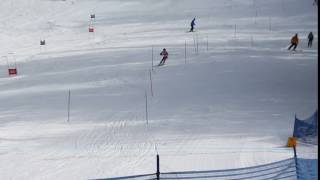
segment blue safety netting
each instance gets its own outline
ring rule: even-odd
[[[205,179],[224,180],[245,180],[249,179],[254,180],[274,180],[278,179],[287,180],[295,180],[297,179],[295,162],[294,158],[284,160],[268,164],[244,168],[232,169],[219,170],[203,171],[197,171],[177,172],[161,173],[161,179],[196,179],[201,180]]]
[[[300,180],[317,180],[318,178],[318,159],[308,159],[298,158],[297,161],[297,179]]]
[[[293,136],[304,142],[312,144],[318,144],[318,111],[316,111],[312,116],[304,120],[301,120],[296,117],[295,118],[294,129]]]
[[[186,180],[190,179],[195,180],[253,180],[314,180],[318,179],[318,160],[316,159],[291,158],[267,164],[243,168],[231,169],[214,170],[202,171],[190,171],[172,172],[160,173],[159,180],[175,180],[182,179]],[[140,175],[128,176],[110,178],[94,179],[97,180],[157,180],[156,172],[152,174],[144,174]]]

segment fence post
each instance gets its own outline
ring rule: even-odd
[[[161,179],[160,178],[160,163],[159,156],[157,153],[157,173],[156,171],[157,180]]]
[[[296,170],[297,179],[299,179],[299,174],[298,169],[299,171],[298,164],[298,163],[296,151],[296,145],[293,145],[294,155],[295,164]]]

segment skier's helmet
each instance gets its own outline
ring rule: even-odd
[[[165,47],[163,50],[164,51],[166,51]]]

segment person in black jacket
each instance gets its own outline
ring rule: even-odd
[[[308,47],[311,47],[312,46],[312,42],[314,37],[312,32],[311,31],[308,35]]]
[[[191,24],[191,28],[189,32],[193,32],[194,30],[195,22],[195,18],[193,18],[193,21],[192,19],[190,26]]]
[[[164,48],[162,52],[160,53],[161,57],[162,55],[163,57],[158,66],[164,65],[166,60],[167,60],[168,56],[168,53],[165,48]]]

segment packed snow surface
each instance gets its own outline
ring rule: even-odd
[[[0,57],[0,179],[89,179],[115,177],[156,172],[156,153],[160,155],[162,172],[240,168],[268,163],[293,157],[292,149],[286,147],[287,138],[292,135],[295,114],[301,119],[308,117],[317,109],[318,99],[318,27],[317,7],[311,0],[161,0],[2,0],[0,6]],[[298,155],[305,158],[318,158],[317,146],[298,144]],[[297,32],[301,40],[296,52],[286,50],[291,38]],[[165,47],[170,54],[165,66],[156,67],[161,59],[159,54]],[[312,48],[307,48],[307,35],[311,30],[315,36]],[[196,20],[195,32],[189,32],[190,22],[195,16]],[[17,76],[8,76],[8,68],[17,68]],[[88,32],[91,13],[97,17],[90,22],[95,32]],[[46,45],[40,46],[40,40],[46,40]]]

